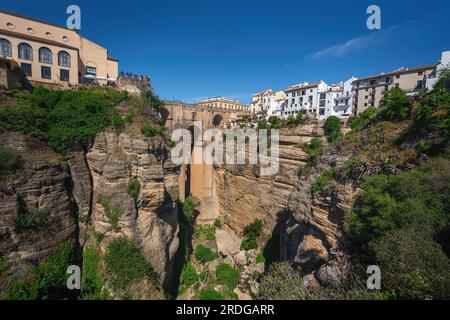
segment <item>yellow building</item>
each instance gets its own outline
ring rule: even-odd
[[[16,14],[0,10],[0,56],[10,60],[12,65],[17,64],[30,82],[53,84],[69,84],[74,85],[86,82],[97,82],[103,84],[116,81],[118,74],[118,61],[108,55],[108,50],[81,36],[74,30],[61,26]]]
[[[375,75],[358,79],[353,82],[353,86],[355,91],[354,106],[353,115],[357,116],[369,107],[380,107],[380,103],[383,98],[385,92],[392,88],[401,88],[409,94],[413,94],[425,87],[427,79],[436,73],[436,64],[429,65],[411,68],[402,68],[392,72]]]
[[[213,98],[205,99],[199,102],[198,105],[211,108],[225,110],[239,111],[246,112],[250,112],[250,110],[249,106],[243,104],[237,101],[232,100],[221,97],[215,97],[217,98]]]

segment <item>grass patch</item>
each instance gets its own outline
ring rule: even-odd
[[[246,251],[257,248],[257,241],[260,236],[261,236],[262,232],[262,221],[257,219],[252,223],[245,228],[244,231],[244,237],[245,237],[241,244],[241,250],[246,250]]]
[[[239,283],[241,279],[241,276],[239,270],[230,266],[230,265],[224,263],[220,263],[216,268],[216,278],[218,282],[232,291],[234,290]]]
[[[195,249],[194,251],[194,255],[195,259],[199,261],[199,262],[206,263],[214,260],[218,258],[218,254],[209,248],[206,247],[201,244],[199,244]]]
[[[333,180],[336,173],[336,169],[334,168],[327,171],[321,176],[317,179],[317,181],[312,184],[310,188],[311,195],[314,196],[321,192],[325,189],[325,187],[329,186],[330,184]]]
[[[129,181],[128,186],[128,194],[136,201],[139,195],[141,188],[141,187],[140,183],[138,179],[133,179]]]

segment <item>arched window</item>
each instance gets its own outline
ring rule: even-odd
[[[33,61],[33,52],[32,48],[29,44],[25,43],[21,43],[18,47],[19,53],[19,59],[31,61]]]
[[[52,64],[52,54],[51,50],[45,47],[43,47],[39,49],[39,62],[42,63],[48,64]]]
[[[71,66],[71,62],[69,53],[68,53],[64,51],[60,51],[58,54],[58,65],[61,66],[65,67],[69,67]]]
[[[12,57],[12,49],[11,44],[8,40],[4,39],[0,39],[0,56],[8,57]]]

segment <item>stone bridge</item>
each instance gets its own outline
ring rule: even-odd
[[[180,128],[191,130],[193,133],[194,123],[202,123],[202,130],[214,128],[225,130],[231,126],[231,123],[247,113],[246,111],[217,109],[199,105],[168,101],[164,101],[164,107],[161,108],[161,115],[169,132],[173,131]],[[213,165],[203,164],[183,164],[180,171],[179,182],[180,197],[183,202],[186,196],[191,195],[200,201],[197,221],[200,223],[212,223],[218,216],[218,210],[216,194],[215,175],[215,169]],[[195,159],[202,156],[203,150],[203,143],[195,142],[192,147],[192,158]]]
[[[161,108],[161,115],[165,122],[165,127],[171,132],[174,130],[181,128],[188,129],[194,125],[194,122],[201,122],[204,130],[206,129],[215,128],[224,129],[229,128],[231,123],[247,113],[246,111],[217,109],[195,104],[189,104],[171,101],[164,101],[164,107]]]

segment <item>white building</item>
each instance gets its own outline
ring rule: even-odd
[[[358,78],[353,77],[339,84],[331,85],[327,86],[326,98],[325,107],[324,113],[322,108],[319,107],[318,119],[325,119],[331,116],[336,116],[340,118],[345,118],[349,117],[352,113],[353,100],[354,96],[353,83]]]
[[[436,68],[436,73],[435,75],[431,77],[426,79],[426,88],[429,90],[433,89],[434,86],[438,79],[440,72],[444,70],[445,69],[450,69],[450,51],[444,51],[446,52],[442,52],[440,61]]]
[[[273,96],[273,92],[272,89],[267,89],[253,95],[251,106],[251,112],[255,114],[256,113],[264,112],[269,110],[272,96]]]
[[[312,83],[313,84],[305,83],[289,87],[286,91],[286,99],[284,108],[282,112],[282,117],[286,119],[290,116],[296,116],[298,113],[303,112],[319,115],[320,112],[325,112],[327,84],[323,81]]]

